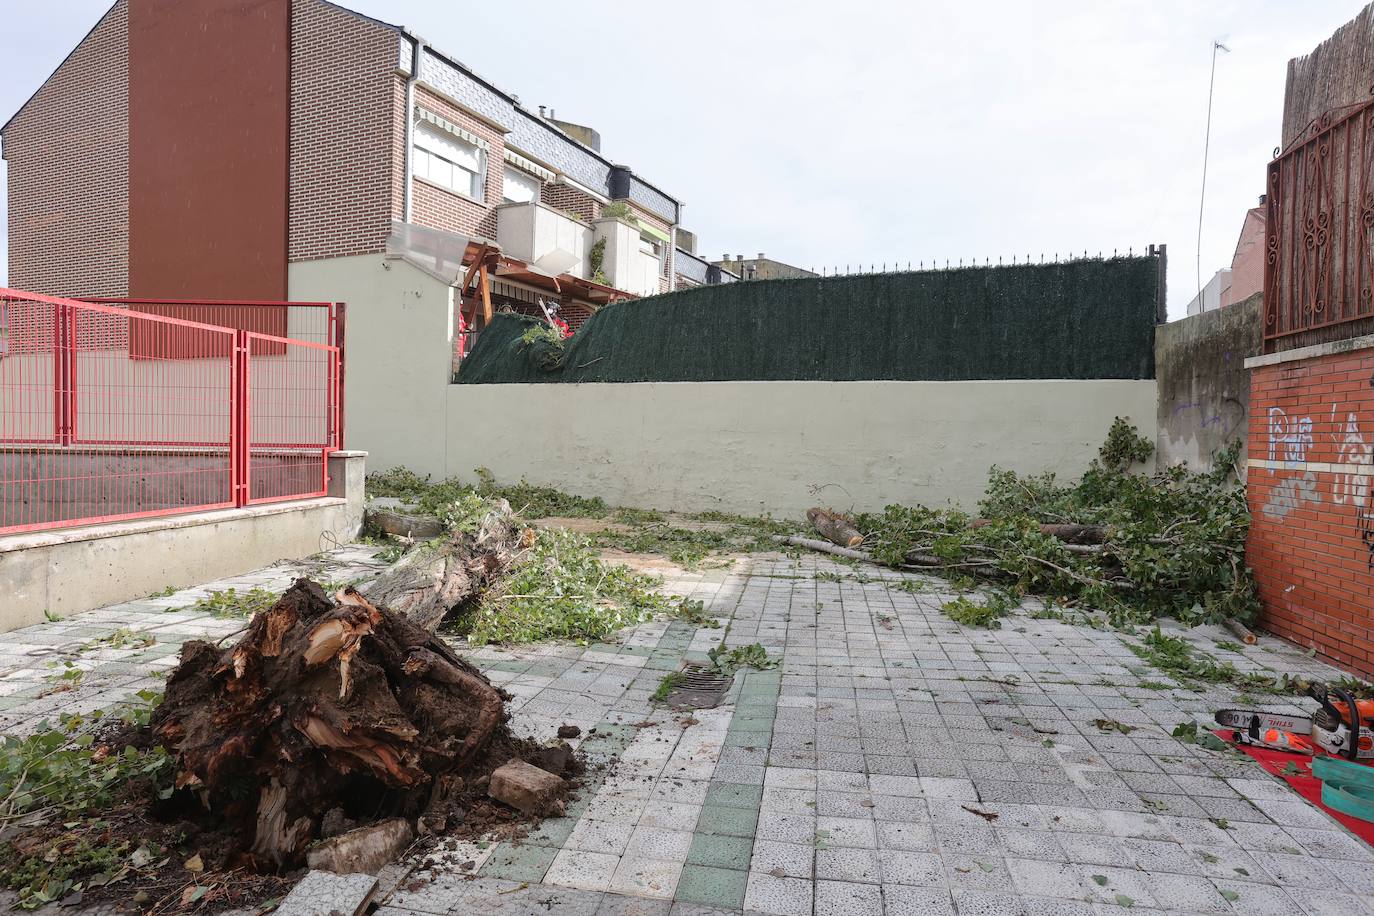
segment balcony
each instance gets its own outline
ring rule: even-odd
[[[497,242],[503,254],[524,261],[537,271],[554,276],[565,273],[581,279],[589,279],[588,253],[593,243],[593,230],[591,226],[542,203],[534,202],[505,204],[497,207]]]

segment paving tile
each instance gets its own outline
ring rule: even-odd
[[[656,898],[673,899],[684,864],[680,861],[667,861],[627,854],[620,862],[610,882],[608,890],[614,893],[629,894]]]
[[[695,829],[697,833],[746,837],[753,836],[760,819],[758,811],[746,809],[710,806],[703,807]]]
[[[813,886],[811,881],[796,878],[776,877],[762,872],[750,871],[748,879],[744,906],[745,910],[775,916],[810,916],[813,912]]]
[[[737,909],[743,906],[748,877],[747,872],[707,866],[689,864],[684,867],[678,882],[675,895],[675,900],[729,909]]]
[[[818,916],[868,916],[882,911],[882,894],[879,885],[827,880],[817,880],[815,890],[814,913]]]
[[[543,879],[544,883],[595,891],[605,891],[609,886],[622,858],[618,855],[590,852],[572,849],[560,850]]]
[[[815,854],[815,871],[817,879],[862,883],[878,884],[882,880],[883,870],[880,865],[877,852],[873,849],[853,847],[819,848]]]
[[[873,849],[877,847],[875,823],[869,818],[817,816],[816,821],[816,842],[821,845],[832,846],[849,846]]]
[[[952,916],[955,912],[953,903],[949,890],[942,887],[936,888],[916,887],[884,884],[882,888],[885,916]]]
[[[776,877],[788,877],[810,879],[814,876],[814,865],[816,850],[812,843],[799,844],[772,841],[760,838],[755,842],[749,867],[750,871],[766,873]]]

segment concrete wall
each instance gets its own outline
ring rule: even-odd
[[[292,263],[289,270],[289,297],[298,300],[330,300],[347,302],[345,374],[345,445],[351,448],[378,448],[371,460],[382,462],[374,467],[416,465],[436,447],[442,455],[448,406],[447,389],[452,368],[453,290],[447,283],[397,257],[362,255],[350,257]]]
[[[181,587],[250,571],[284,558],[301,558],[354,538],[362,528],[364,452],[347,452],[331,457],[330,497],[246,508],[214,511],[0,538],[0,632],[41,622],[46,613],[62,616],[146,596],[170,585]]]
[[[1192,316],[1157,327],[1155,338],[1155,359],[1158,387],[1157,428],[1157,459],[1162,466],[1182,461],[1197,470],[1210,469],[1212,455],[1235,440],[1245,438],[1249,396],[1249,373],[1244,367],[1245,359],[1260,352],[1262,331],[1262,296],[1255,296],[1245,302]]]
[[[1069,478],[1080,473],[1096,453],[1115,415],[1128,416],[1147,437],[1155,434],[1155,382],[1109,380],[1099,381],[926,382],[753,382],[450,386],[446,444],[432,436],[426,456],[414,458],[413,470],[470,477],[473,467],[488,466],[500,480],[526,479],[620,504],[662,508],[798,515],[817,503],[873,511],[891,502],[958,503],[972,510],[985,489],[988,467],[994,464],[1024,472],[1055,471]]]

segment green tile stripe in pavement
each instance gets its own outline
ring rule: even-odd
[[[674,898],[680,903],[737,910],[743,906],[763,790],[761,785],[748,785],[712,779]],[[765,671],[745,669],[737,673],[728,698],[735,705],[724,747],[750,747],[767,752],[771,745],[772,729],[781,683],[781,672],[776,669]]]

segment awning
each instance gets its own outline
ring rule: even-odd
[[[655,238],[665,243],[670,242],[670,237],[668,233],[641,219],[636,219],[636,223],[641,233]]]
[[[487,141],[456,124],[438,115],[417,106],[415,112],[418,119],[425,121],[444,131],[456,136],[472,145],[484,150],[490,150],[490,145]]]
[[[503,153],[505,161],[533,175],[546,182],[552,182],[556,176],[554,172],[536,163],[506,146]]]

